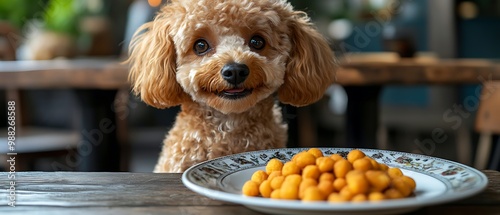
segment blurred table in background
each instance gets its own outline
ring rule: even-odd
[[[342,64],[337,74],[337,83],[344,86],[362,86],[396,84],[444,84],[448,85],[457,84],[480,84],[487,81],[500,80],[500,62],[496,62],[488,60],[474,59],[455,59],[439,60],[425,59],[421,60],[403,59],[392,62],[377,62],[366,60],[352,59]]]
[[[0,61],[0,88],[9,89],[7,88],[40,89],[47,88],[54,89],[91,89],[112,90],[127,87],[127,79],[128,75],[127,66],[120,64],[119,60],[114,58],[106,59],[95,59],[58,60],[38,61]]]

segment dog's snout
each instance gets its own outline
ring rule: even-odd
[[[244,64],[236,63],[231,63],[224,65],[224,66],[221,71],[221,74],[224,80],[225,80],[229,83],[235,85],[237,85],[245,81],[245,80],[248,76],[250,72],[248,66]]]

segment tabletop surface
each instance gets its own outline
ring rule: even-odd
[[[85,89],[89,88],[96,89],[116,89],[128,86],[128,66],[122,63],[123,59],[111,58],[98,58],[94,59],[53,60],[37,61],[0,61],[0,88],[21,88],[25,89],[54,88],[78,88]]]
[[[128,173],[88,172],[18,172],[15,179],[16,199],[15,207],[8,206],[8,196],[10,179],[7,172],[1,172],[0,177],[0,214],[135,214],[173,214],[177,215],[192,214],[217,215],[228,214],[249,215],[262,214],[241,206],[210,199],[192,192],[181,183],[181,174]],[[476,196],[455,202],[423,208],[410,214],[468,214],[500,214],[500,171],[484,171],[490,181],[486,190]]]
[[[495,80],[500,80],[500,64],[496,61],[476,59],[445,59],[441,60],[425,61],[404,60],[400,60],[396,62],[369,62],[347,61],[342,64],[337,74],[337,82],[342,85],[370,85],[393,84],[481,84],[488,81]]]
[[[500,63],[488,60],[453,59],[446,60],[425,61],[409,60],[400,60],[396,62],[348,61],[341,63],[337,73],[336,83],[343,85],[351,85],[355,86],[364,85],[399,84],[479,84],[491,80],[500,80]],[[45,61],[0,61],[0,88],[80,88],[115,89],[128,86],[128,66],[122,63],[124,59],[110,58],[98,59],[53,60]]]

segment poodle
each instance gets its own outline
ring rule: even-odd
[[[204,161],[227,155],[250,151],[285,147],[287,140],[287,125],[283,122],[279,102],[296,106],[304,106],[319,100],[329,85],[334,82],[336,67],[335,59],[327,41],[314,27],[309,18],[304,12],[297,11],[285,0],[171,0],[159,10],[153,21],[144,24],[136,32],[130,44],[129,57],[126,61],[130,66],[129,78],[133,92],[149,105],[158,108],[165,108],[181,105],[181,110],[173,126],[167,134],[154,172],[182,172],[191,166]]]

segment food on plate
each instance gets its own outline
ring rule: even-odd
[[[267,174],[271,174],[272,172],[279,171],[283,168],[283,164],[279,159],[273,158],[275,159],[271,159],[266,166],[266,172]]]
[[[386,199],[396,199],[411,196],[416,187],[416,182],[411,177],[405,176],[399,168],[389,167],[367,156],[360,150],[355,149],[349,152],[345,158],[339,154],[325,155],[320,149],[312,148],[306,151],[302,151],[293,156],[292,160],[284,163],[278,159],[274,158],[269,161],[264,170],[259,170],[253,173],[250,180],[245,183],[242,188],[242,193],[247,196],[260,196],[265,198],[309,201],[348,202],[378,201]]]
[[[251,196],[256,196],[260,194],[259,191],[259,184],[257,182],[253,181],[250,180],[245,183],[242,188],[242,192],[244,195]]]

